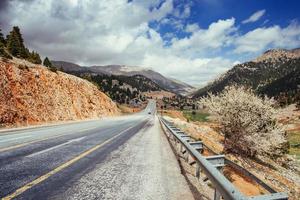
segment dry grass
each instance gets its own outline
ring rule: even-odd
[[[146,105],[144,104],[140,107],[130,107],[129,105],[123,104],[117,104],[117,106],[121,112],[121,113],[126,114],[134,113],[139,112],[144,109]]]

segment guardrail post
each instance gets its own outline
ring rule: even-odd
[[[221,199],[221,195],[220,194],[215,187],[214,196],[214,200],[220,200]]]
[[[196,162],[196,171],[195,175],[199,180],[200,176],[200,166],[199,162]]]
[[[185,158],[185,160],[188,164],[189,158],[189,152],[187,148],[186,150],[185,154],[186,152]]]

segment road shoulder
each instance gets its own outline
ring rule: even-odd
[[[70,187],[66,191],[62,196],[67,199],[188,199],[193,199],[193,196],[185,179],[181,172],[177,161],[167,140],[163,134],[157,118],[156,117],[149,121],[147,125],[123,145],[113,152],[103,162],[99,164],[91,171],[83,176]],[[61,194],[60,196],[56,198],[61,198]]]

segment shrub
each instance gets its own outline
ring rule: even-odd
[[[49,67],[50,71],[57,73],[55,72],[57,72],[57,68],[55,66],[51,66]]]
[[[29,70],[29,67],[28,66],[24,64],[20,64],[19,66],[18,64],[18,68],[22,70]]]
[[[273,158],[278,157],[286,153],[288,147],[284,132],[280,125],[276,121],[275,116],[276,111],[273,106],[275,102],[267,97],[263,98],[256,96],[252,90],[243,87],[231,86],[225,88],[223,92],[216,95],[210,94],[206,97],[201,99],[200,102],[206,106],[211,113],[215,115],[217,120],[222,126],[222,131],[225,137],[224,144],[224,148],[225,152],[242,153],[252,157],[258,155],[268,155]]]

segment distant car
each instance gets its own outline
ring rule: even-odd
[[[149,111],[148,114],[151,114],[151,111]]]

